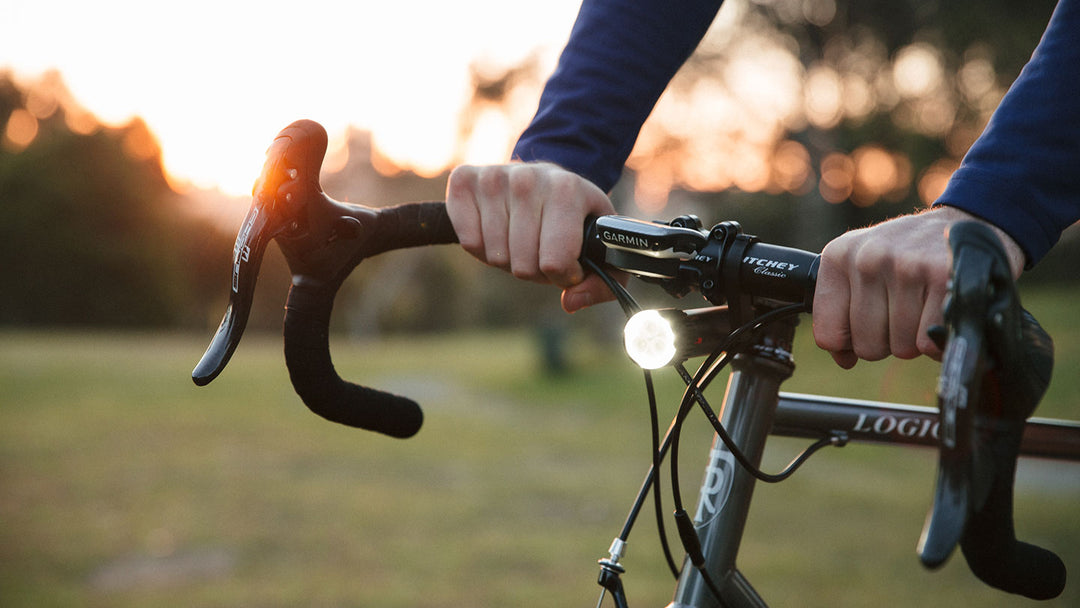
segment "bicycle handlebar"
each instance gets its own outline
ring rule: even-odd
[[[929,568],[942,564],[958,542],[974,572],[992,586],[1033,597],[1055,597],[1064,586],[1064,566],[1054,554],[1016,540],[1012,523],[1012,485],[1021,430],[1048,384],[1053,350],[1048,336],[1020,306],[997,238],[974,225],[956,225],[949,236],[954,250],[954,280],[946,317],[952,327],[939,388],[943,438],[936,498],[918,551]],[[323,193],[318,176],[327,145],[326,133],[318,123],[304,120],[289,125],[275,138],[253,192],[253,202],[235,241],[229,306],[212,342],[191,374],[196,385],[205,386],[220,374],[234,353],[246,325],[262,256],[269,241],[276,240],[293,275],[284,318],[284,352],[293,387],[309,409],[328,420],[401,438],[413,436],[423,424],[422,409],[411,399],[347,382],[334,369],[329,350],[329,324],[334,298],[344,279],[364,259],[393,249],[458,242],[443,203],[433,202],[378,208],[336,202]],[[696,217],[682,216],[664,225],[619,216],[592,217],[586,225],[582,257],[658,283],[677,297],[695,289],[713,304],[726,303],[735,327],[752,318],[754,307],[796,304],[810,311],[820,257],[814,253],[767,244],[743,233],[737,222],[723,222],[705,231]]]
[[[376,217],[375,234],[396,235],[395,239],[380,239],[354,254],[340,276],[324,282],[314,275],[295,275],[287,299],[283,328],[285,360],[294,389],[311,410],[330,421],[378,432],[394,437],[407,438],[419,431],[423,420],[422,410],[417,403],[409,398],[366,387],[343,380],[334,370],[329,350],[329,325],[333,302],[340,284],[354,266],[364,259],[385,251],[416,246],[456,242],[456,237],[443,208],[438,203],[420,203],[380,209]]]
[[[297,121],[281,131],[269,148],[263,170],[253,190],[253,202],[234,245],[232,287],[225,316],[205,354],[191,373],[196,385],[207,385],[223,370],[238,345],[246,324],[263,253],[269,240],[277,240],[293,276],[284,319],[285,359],[295,391],[312,411],[329,420],[402,438],[411,436],[419,430],[423,417],[419,406],[410,399],[343,381],[334,369],[329,352],[329,322],[334,298],[345,277],[364,259],[389,250],[424,245],[456,242],[456,235],[441,203],[420,203],[377,209],[340,203],[325,196],[319,183],[319,172],[327,145],[326,131],[313,121]]]
[[[364,259],[395,249],[458,242],[442,202],[427,202],[378,209],[334,201],[321,190],[319,173],[327,145],[326,131],[314,121],[300,120],[281,131],[268,150],[263,170],[253,189],[253,202],[234,245],[232,287],[227,311],[207,350],[191,374],[196,385],[207,385],[224,369],[239,343],[247,321],[262,256],[270,239],[278,242],[293,276],[284,319],[284,352],[293,387],[306,405],[314,412],[332,421],[405,439],[417,432],[424,420],[420,407],[411,399],[344,381],[335,371],[329,352],[329,324],[334,298],[345,277]],[[733,305],[755,298],[807,303],[811,302],[818,255],[758,242],[730,221],[705,232],[695,218],[680,218],[671,225],[645,222],[617,216],[589,218],[582,256],[661,282],[674,293],[698,289],[714,303],[730,297]]]

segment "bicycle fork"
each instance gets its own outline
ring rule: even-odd
[[[736,567],[736,558],[747,518],[756,478],[735,461],[734,457],[718,436],[714,437],[694,519],[694,523],[705,555],[707,573],[720,592],[719,599],[707,586],[700,573],[686,560],[670,608],[719,608],[766,607],[765,603]],[[763,330],[759,339],[749,348],[735,356],[720,415],[722,423],[735,443],[757,468],[760,463],[778,404],[780,384],[792,375],[794,368],[791,351],[796,319],[792,319],[770,324]]]

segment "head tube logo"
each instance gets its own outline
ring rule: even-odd
[[[722,510],[731,492],[736,464],[732,453],[722,447],[713,447],[710,453],[710,459],[700,493],[699,503],[694,520],[698,525],[704,524],[716,517]]]

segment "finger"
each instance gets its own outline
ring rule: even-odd
[[[609,199],[598,187],[577,175],[565,172],[549,175],[548,193],[549,201],[543,212],[538,264],[541,272],[552,282],[564,288],[572,286],[585,279],[585,273],[579,262],[583,240],[583,230],[585,219],[590,215],[601,215],[615,213]]]
[[[911,359],[921,354],[918,344],[919,332],[926,302],[925,269],[920,265],[912,261],[899,261],[899,267],[892,271],[893,279],[888,283],[889,315],[889,348],[892,354],[902,359]]]
[[[830,243],[822,252],[813,305],[812,327],[816,344],[821,348],[831,353],[836,353],[849,352],[851,348],[850,318],[849,314],[851,297],[849,279],[846,271],[848,254],[848,244],[841,238]]]
[[[499,166],[480,167],[476,182],[477,206],[479,210],[484,251],[484,261],[489,265],[509,270],[510,266],[509,247],[508,241],[509,219],[507,173]]]
[[[938,253],[928,253],[926,248],[913,248],[898,252],[892,267],[884,269],[887,278],[890,302],[890,322],[889,335],[892,354],[900,358],[908,359],[924,354],[934,355],[940,352],[935,343],[929,338],[927,331],[931,326],[942,323],[942,305],[948,283],[949,269]]]
[[[943,312],[944,300],[946,296],[945,281],[935,281],[925,300],[918,330],[916,343],[919,352],[939,361],[943,358],[943,352],[929,335],[929,329],[935,325],[939,326],[944,325],[944,317]]]
[[[459,166],[452,171],[447,182],[446,203],[447,212],[462,248],[470,254],[482,261],[487,260],[484,248],[479,207],[476,198],[476,183],[478,168],[470,166]]]
[[[858,356],[851,350],[829,352],[830,354],[836,364],[844,369],[851,369],[858,363]]]
[[[509,253],[512,273],[518,278],[547,284],[547,279],[540,270],[538,262],[541,233],[541,216],[544,203],[542,191],[535,166],[522,164],[512,167],[508,175],[509,205]]]
[[[582,246],[585,215],[580,211],[562,204],[551,204],[544,210],[538,250],[538,269],[551,283],[566,288],[579,284],[585,279],[585,273],[578,260]]]
[[[859,358],[871,361],[884,360],[890,353],[890,304],[887,286],[881,275],[879,255],[880,250],[875,244],[865,243],[860,249],[855,262],[856,279],[852,282],[849,318],[851,337],[851,349]]]
[[[599,276],[592,274],[574,286],[564,289],[561,299],[562,307],[566,312],[571,313],[593,305],[613,300],[615,296]]]

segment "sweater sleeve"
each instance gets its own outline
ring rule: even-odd
[[[515,159],[551,161],[585,177],[606,191],[611,189],[619,178],[642,125],[668,83],[703,38],[719,8],[721,0],[674,2],[667,0],[585,0],[555,71],[545,86],[536,115],[517,143],[514,152]]]
[[[1031,58],[1000,103],[984,131],[965,156],[937,203],[957,207],[993,223],[1014,238],[1026,254],[1028,268],[1039,261],[1059,239],[1063,230],[1080,218],[1080,0],[1060,0],[1041,40]]]

